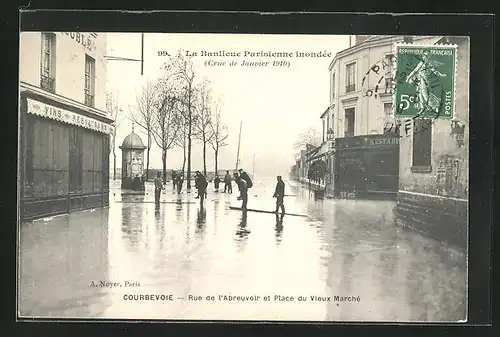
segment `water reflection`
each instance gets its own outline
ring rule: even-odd
[[[143,229],[143,222],[141,202],[145,201],[144,200],[144,196],[141,195],[129,200],[133,203],[122,203],[122,217],[121,221],[122,239],[127,240],[126,246],[132,250],[137,250],[138,246],[140,242]]]
[[[160,209],[155,209],[155,218],[156,232],[156,236],[159,241],[159,247],[162,252],[165,246],[166,227],[165,210],[165,205],[163,204],[161,208],[161,212],[160,214]]]
[[[107,279],[109,274],[108,235],[108,209],[100,211],[86,211],[57,217],[48,222],[35,222],[22,224],[20,243],[22,248],[20,253],[19,316],[54,317],[99,317],[109,304],[108,293],[105,289],[89,287],[92,281],[96,282]]]
[[[236,195],[218,195],[204,205],[194,203],[194,194],[172,195],[174,203],[161,205],[156,213],[152,203],[110,203],[109,230],[106,210],[92,213],[78,212],[68,220],[22,227],[21,281],[22,293],[21,308],[24,312],[66,316],[81,312],[85,317],[100,316],[119,318],[207,319],[233,319],[334,320],[456,320],[465,318],[465,288],[466,284],[465,257],[446,250],[431,240],[413,232],[402,231],[393,224],[392,203],[354,200],[312,200],[308,191],[297,187],[296,197],[286,198],[288,211],[295,213],[307,213],[309,218],[287,216],[287,232],[284,236],[284,216],[275,214],[275,224],[271,215],[228,210],[227,204],[236,204]],[[138,291],[146,293],[166,292],[181,296],[229,292],[236,295],[278,293],[286,295],[360,296],[361,302],[310,302],[297,305],[286,303],[200,303],[181,301],[167,305],[149,302],[123,304],[123,291]],[[140,289],[101,289],[90,292],[87,282],[91,279],[129,280],[136,279],[142,284]],[[272,201],[273,179],[269,185],[259,184],[254,186],[257,197],[252,197],[252,206],[266,210]],[[144,246],[149,241],[149,249],[137,249],[138,243]]]
[[[214,234],[218,233],[217,232],[218,220],[218,216],[220,203],[218,198],[213,201],[213,218]]]
[[[275,216],[276,220],[275,232],[276,244],[278,245],[281,243],[282,239],[283,226],[283,222],[284,214],[278,214],[277,212]]]
[[[197,224],[195,232],[200,238],[203,238],[203,235],[205,231],[206,215],[206,210],[203,204],[203,203],[200,202],[200,206],[198,210],[197,211],[197,219],[196,224]]]
[[[247,240],[248,236],[250,232],[247,227],[247,211],[242,211],[240,221],[238,227],[236,231],[236,240],[240,249],[244,247],[244,244]]]

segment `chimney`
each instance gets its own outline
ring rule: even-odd
[[[413,37],[411,36],[404,36],[403,38],[403,42],[405,43],[412,44],[413,42]]]
[[[361,43],[366,40],[366,39],[370,37],[370,35],[355,35],[354,45],[357,45]]]

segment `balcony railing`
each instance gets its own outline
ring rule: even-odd
[[[85,94],[85,105],[92,107],[94,107],[94,96],[89,94]]]
[[[352,92],[355,91],[355,84],[348,84],[350,85],[346,85],[346,93]]]
[[[50,92],[55,93],[55,79],[52,77],[50,77],[42,75],[41,77],[40,86],[42,89]]]

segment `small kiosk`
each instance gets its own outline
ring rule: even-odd
[[[119,147],[122,151],[122,173],[121,180],[122,178],[121,188],[136,191],[145,191],[144,162],[144,151],[147,147],[143,144],[142,140],[138,135],[134,133],[134,126],[132,126],[132,131],[124,140],[121,146]]]

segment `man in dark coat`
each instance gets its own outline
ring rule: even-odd
[[[237,198],[237,200],[242,200],[241,191],[241,180],[242,180],[240,176],[239,176],[237,172],[235,172],[234,175],[234,180],[236,183],[238,187],[239,192],[240,190],[240,194]]]
[[[247,188],[251,188],[253,184],[250,177],[249,176],[243,169],[239,169],[239,176],[247,182]]]
[[[155,190],[155,206],[158,210],[159,209],[160,201],[161,190],[163,189],[163,185],[161,177],[161,172],[158,171],[154,182]]]
[[[276,198],[276,208],[275,213],[278,213],[279,208],[281,208],[282,214],[285,214],[284,200],[285,190],[285,185],[283,181],[281,176],[277,176],[277,182],[273,198]]]
[[[206,191],[208,184],[207,180],[206,179],[201,172],[197,171],[196,172],[195,187],[197,188],[198,192],[198,194],[196,198],[200,198],[200,200],[202,203],[206,195]]]
[[[219,191],[220,179],[218,175],[216,175],[214,179],[214,187],[216,194]]]
[[[243,210],[247,210],[248,196],[248,185],[246,181],[240,176],[238,178],[238,184],[240,191],[240,197],[242,201],[242,204],[241,209]]]
[[[224,189],[224,193],[232,193],[232,179],[229,173],[229,171],[226,171],[226,175],[224,177],[224,185],[225,183]]]
[[[172,174],[171,174],[173,186],[173,190],[175,191],[177,182],[177,175],[175,171],[173,170],[172,169]]]
[[[177,193],[180,194],[182,190],[183,181],[183,177],[184,175],[181,171],[176,177],[176,179]]]

